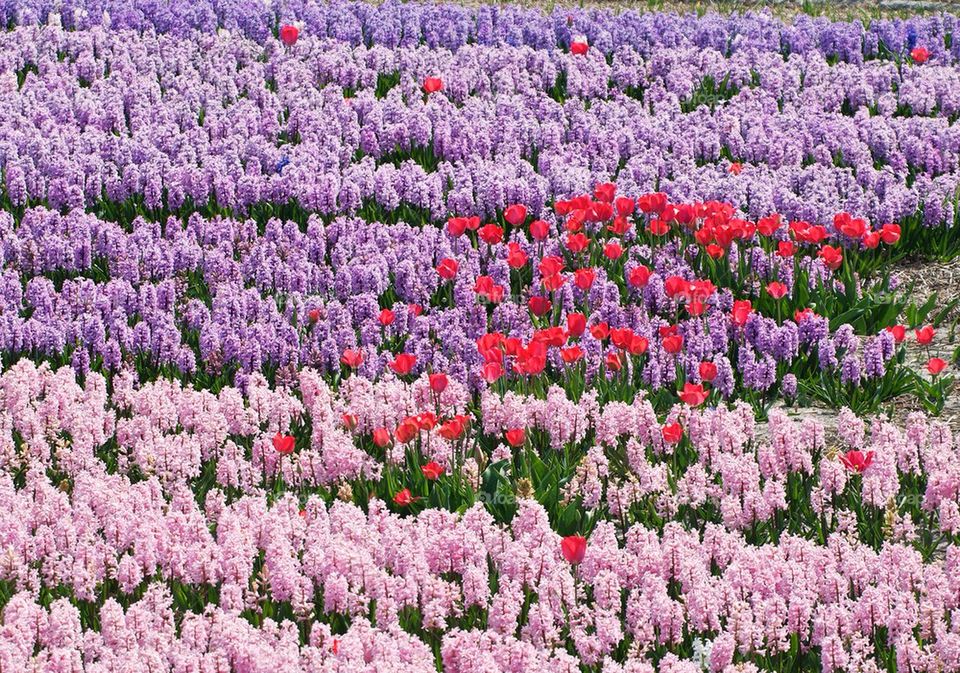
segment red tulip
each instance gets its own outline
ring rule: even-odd
[[[658,219],[651,219],[648,225],[648,231],[657,236],[662,236],[667,234],[670,230],[670,224],[664,220]]]
[[[504,212],[504,219],[510,224],[514,226],[519,226],[526,220],[527,214],[527,207],[521,204],[514,204],[507,207]]]
[[[599,341],[603,341],[607,339],[610,333],[609,325],[605,322],[601,322],[590,327],[590,331],[593,338]]]
[[[705,390],[702,384],[694,384],[687,382],[679,394],[680,399],[685,403],[691,406],[698,406],[704,403],[709,398],[709,391]]]
[[[880,232],[880,239],[886,244],[891,245],[896,243],[899,241],[901,234],[901,228],[898,224],[892,223],[884,224]]]
[[[385,428],[378,428],[373,431],[372,437],[373,441],[377,446],[382,448],[387,446],[392,443],[391,437],[389,431]]]
[[[395,315],[393,311],[386,308],[382,309],[378,316],[378,320],[382,326],[388,326],[393,323],[395,319]]]
[[[442,424],[439,430],[439,433],[443,438],[451,441],[460,437],[463,433],[467,424],[467,417],[463,416],[457,416]]]
[[[841,265],[843,260],[843,256],[841,248],[828,245],[824,245],[820,250],[818,255],[825,265],[832,270],[837,270]]]
[[[566,245],[567,249],[576,254],[586,249],[589,245],[589,240],[585,234],[581,232],[569,235],[566,241]]]
[[[906,330],[905,326],[901,325],[893,325],[885,328],[887,332],[893,335],[894,340],[898,344],[902,343],[906,337]]]
[[[861,240],[863,244],[866,249],[876,249],[879,245],[881,241],[880,234],[874,231],[872,232],[868,232],[864,234]]]
[[[930,58],[930,54],[929,50],[922,46],[917,46],[912,49],[910,53],[911,58],[915,63],[922,64],[926,62]]]
[[[474,288],[475,293],[484,298],[491,303],[498,303],[503,299],[504,293],[504,287],[495,283],[492,277],[488,276],[479,276],[476,281]]]
[[[584,55],[588,52],[589,46],[585,38],[580,37],[575,39],[571,42],[570,49],[571,53],[577,55]]]
[[[742,172],[742,164],[738,162],[734,162],[730,164],[728,171],[732,174],[738,175]]]
[[[586,328],[586,318],[584,314],[580,313],[568,313],[566,317],[568,336],[575,337],[580,337],[584,332]]]
[[[405,488],[396,494],[393,499],[394,503],[400,506],[408,506],[418,499],[414,497],[409,489]]]
[[[414,439],[419,434],[420,430],[419,424],[416,418],[411,417],[407,417],[400,422],[395,432],[395,437],[401,444],[405,444]]]
[[[442,79],[438,77],[428,77],[424,80],[423,87],[424,91],[428,94],[432,94],[443,89],[443,84]]]
[[[925,345],[929,345],[933,340],[935,333],[934,329],[930,324],[914,331],[918,344]]]
[[[447,231],[450,236],[456,238],[462,235],[467,230],[467,218],[459,217],[453,217],[448,219],[447,226]]]
[[[647,266],[641,265],[631,269],[628,275],[628,281],[631,286],[640,288],[645,287],[648,283],[651,275],[651,271]]]
[[[640,355],[647,351],[649,344],[648,340],[644,337],[634,334],[631,337],[626,345],[626,350],[633,355]]]
[[[437,420],[436,415],[431,412],[424,412],[413,418],[417,424],[419,429],[423,431],[431,431],[436,425]]]
[[[319,321],[320,317],[320,313],[319,309],[311,309],[308,313],[308,318],[311,323],[315,323]]]
[[[725,248],[715,244],[710,244],[705,247],[707,253],[711,258],[715,259],[719,259],[723,257],[726,253]]]
[[[528,306],[531,312],[536,316],[541,317],[547,314],[552,309],[552,303],[546,297],[538,296],[532,296],[528,301]]]
[[[395,359],[389,363],[389,367],[398,375],[406,375],[410,373],[415,365],[417,359],[415,355],[406,353],[403,353],[396,355]]]
[[[508,265],[512,268],[520,268],[526,265],[528,261],[528,256],[520,247],[518,243],[514,242],[510,242],[508,245],[508,254],[507,259]]]
[[[704,361],[699,364],[698,370],[701,379],[708,382],[712,382],[716,378],[718,371],[715,363],[708,361]]]
[[[623,252],[623,249],[621,245],[615,242],[609,242],[604,247],[604,255],[611,260],[615,260],[622,256]]]
[[[428,375],[429,384],[432,391],[438,394],[442,393],[448,387],[448,378],[446,374],[442,373],[434,373]]]
[[[585,537],[579,536],[566,536],[561,543],[561,551],[566,561],[572,564],[578,564],[583,560],[587,546],[587,541]]]
[[[574,281],[577,287],[584,291],[588,291],[594,282],[596,275],[595,269],[590,268],[585,268],[579,269],[574,273]]]
[[[345,413],[343,413],[341,418],[344,428],[351,432],[357,428],[358,422],[358,418],[356,415]]]
[[[445,258],[440,262],[436,268],[436,270],[440,277],[445,280],[451,280],[456,276],[459,266],[456,260],[449,258]]]
[[[560,349],[561,357],[566,364],[573,364],[582,358],[583,354],[582,348],[578,346],[573,346],[568,348]]]
[[[757,230],[764,236],[771,236],[782,227],[782,222],[780,216],[776,214],[772,214],[758,220],[757,223]]]
[[[504,372],[502,364],[498,362],[488,362],[484,364],[482,371],[482,378],[488,383],[492,383],[499,379],[502,376]]]
[[[480,239],[489,245],[494,245],[501,242],[503,239],[503,230],[500,226],[490,223],[485,225],[478,230],[478,235]]]
[[[662,339],[662,344],[665,351],[671,354],[677,354],[682,350],[683,342],[683,336],[678,334],[673,334]]]
[[[750,300],[739,300],[734,302],[731,316],[734,323],[739,326],[744,326],[746,323],[753,310]]]
[[[361,349],[345,349],[341,358],[341,363],[352,369],[355,369],[361,365],[363,361],[363,355]]]
[[[299,35],[299,29],[295,26],[287,24],[280,27],[279,32],[279,39],[288,47],[292,47],[297,42]]]
[[[778,244],[778,255],[785,258],[794,256],[796,252],[796,248],[795,244],[791,241],[779,241]]]
[[[622,367],[622,360],[618,351],[609,351],[605,358],[605,365],[608,370],[613,371],[619,371]]]
[[[680,442],[683,436],[683,427],[677,422],[671,424],[665,425],[661,429],[661,433],[664,440],[665,441],[670,444],[676,444]]]
[[[769,295],[775,299],[779,299],[787,295],[788,289],[786,285],[777,281],[772,281],[766,286],[766,290]]]
[[[601,183],[595,186],[594,191],[594,198],[599,201],[606,203],[613,203],[616,193],[616,183],[607,182],[605,183]]]
[[[948,363],[942,359],[937,357],[933,357],[928,360],[927,367],[928,372],[932,375],[935,376],[941,373],[948,365]]]
[[[864,472],[872,463],[874,456],[874,451],[862,452],[858,450],[851,450],[840,456],[841,463],[850,470],[859,473]]]
[[[278,432],[273,438],[272,442],[276,451],[282,455],[287,455],[293,453],[295,446],[295,438],[291,435]]]
[[[618,215],[625,217],[632,214],[635,210],[636,204],[633,199],[626,197],[620,197],[615,200],[615,207]]]
[[[531,237],[537,240],[545,240],[549,234],[549,224],[542,220],[534,220],[529,226]]]
[[[861,218],[854,218],[848,213],[840,213],[834,216],[834,227],[843,234],[851,238],[861,238],[867,231],[867,223]]]
[[[641,211],[645,213],[655,213],[659,214],[663,212],[667,205],[667,195],[661,192],[659,193],[646,194],[638,197],[637,204]]]
[[[426,479],[433,481],[437,480],[444,472],[444,470],[438,463],[431,461],[422,466],[421,470]]]
[[[408,308],[409,312],[416,317],[421,315],[423,313],[423,309],[422,305],[415,303],[409,303]]]
[[[505,436],[508,443],[513,447],[520,447],[525,443],[526,439],[525,429],[521,428],[506,430]]]

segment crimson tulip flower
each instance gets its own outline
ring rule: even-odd
[[[574,281],[577,287],[584,291],[588,291],[593,284],[596,276],[595,270],[591,268],[582,268],[574,272]]]
[[[585,37],[578,37],[571,42],[570,49],[571,53],[575,55],[585,55],[590,49]]]
[[[382,448],[387,446],[392,443],[391,437],[389,431],[385,428],[376,428],[372,434],[372,438],[375,445]]]
[[[273,438],[272,442],[276,451],[282,455],[287,455],[293,453],[295,446],[295,438],[288,434],[277,432]]]
[[[520,447],[526,442],[526,434],[524,428],[515,428],[506,431],[505,436],[508,443],[513,447]]]
[[[934,329],[930,324],[914,331],[918,344],[925,345],[929,345],[933,340],[935,333]]]
[[[503,239],[503,230],[500,226],[490,223],[485,225],[478,230],[478,235],[480,239],[489,245],[494,245],[501,242]]]
[[[928,360],[927,367],[928,372],[932,375],[935,376],[941,373],[948,365],[946,361],[937,357],[933,357]]]
[[[568,335],[572,337],[580,337],[584,332],[586,328],[586,318],[584,314],[580,313],[568,313],[566,317]]]
[[[363,361],[363,355],[361,349],[345,349],[341,358],[341,362],[348,367],[352,369],[355,369],[361,365]]]
[[[604,255],[611,260],[615,260],[622,256],[623,252],[623,248],[619,243],[613,242],[609,242],[604,247]]]
[[[448,387],[448,378],[446,374],[442,373],[433,373],[428,376],[429,384],[432,391],[438,394],[442,393]]]
[[[887,223],[881,228],[880,235],[881,240],[886,244],[891,245],[896,243],[899,241],[901,234],[901,228],[898,224],[892,223]]]
[[[697,368],[701,379],[707,382],[711,382],[716,378],[718,371],[715,363],[708,361],[702,361]]]
[[[749,317],[753,312],[752,303],[748,300],[738,300],[734,302],[731,317],[735,325],[741,326],[741,327],[745,325]]]
[[[443,86],[442,78],[437,77],[427,77],[423,83],[423,89],[428,95],[442,90]]]
[[[444,472],[444,469],[438,463],[431,461],[422,466],[421,470],[426,479],[433,481],[437,480]]]
[[[539,317],[546,315],[552,309],[552,303],[546,297],[538,296],[532,296],[528,301],[528,307],[533,314]]]
[[[823,245],[818,254],[818,255],[825,265],[832,270],[836,270],[841,266],[843,259],[843,254],[841,248],[828,245]]]
[[[874,456],[874,452],[870,451],[862,452],[858,450],[852,450],[840,455],[840,462],[850,470],[859,473],[863,473],[872,463]]]
[[[415,365],[417,359],[415,355],[406,353],[397,354],[393,361],[389,362],[389,366],[397,375],[406,375],[410,373]]]
[[[550,227],[548,223],[542,220],[534,220],[530,225],[529,229],[532,238],[540,241],[545,240],[548,236]]]
[[[440,262],[436,268],[438,275],[445,280],[451,280],[456,276],[459,266],[458,262],[456,260],[449,258],[445,258]]]
[[[314,308],[308,311],[308,318],[311,323],[315,323],[318,322],[321,316],[319,309]]]
[[[507,262],[510,267],[516,269],[524,267],[528,261],[528,256],[521,248],[519,244],[515,242],[510,242],[508,245],[508,251]]]
[[[767,293],[772,297],[776,299],[781,299],[787,294],[788,290],[786,285],[778,281],[774,281],[767,284],[766,289]]]
[[[683,336],[678,334],[672,334],[674,335],[667,336],[662,339],[662,344],[665,351],[671,354],[677,354],[682,350],[683,342]]]
[[[912,49],[910,53],[911,59],[918,64],[922,64],[928,61],[930,57],[930,53],[929,50],[922,46],[917,46]]]
[[[572,364],[580,360],[583,356],[583,349],[579,346],[572,346],[572,347],[560,349],[560,353],[563,360],[566,364]]]
[[[895,343],[900,344],[905,340],[906,336],[906,327],[903,325],[886,326],[885,330],[893,336]]]
[[[664,426],[661,429],[661,434],[664,440],[665,441],[670,444],[676,444],[680,442],[683,436],[683,428],[679,423],[675,422]]]
[[[393,502],[399,506],[408,506],[420,498],[414,498],[409,488],[405,488],[394,496]]]
[[[401,444],[405,444],[412,440],[419,434],[420,430],[419,424],[416,418],[412,417],[407,417],[400,422],[395,432],[395,437]]]
[[[579,564],[583,560],[587,546],[587,541],[584,536],[570,536],[564,537],[561,543],[561,549],[563,557],[571,564]]]
[[[688,382],[684,384],[682,391],[679,394],[680,399],[690,406],[695,407],[704,403],[708,399],[710,392],[706,390],[702,384],[695,384]]]
[[[378,320],[382,326],[389,326],[394,322],[395,318],[395,313],[389,309],[385,308],[381,310],[378,316]]]
[[[282,43],[288,47],[291,47],[296,44],[299,36],[299,30],[296,26],[285,24],[279,28],[279,37]]]
[[[628,281],[631,286],[639,288],[645,287],[648,283],[651,275],[651,271],[648,267],[641,265],[630,270],[628,277]]]
[[[505,209],[504,214],[504,219],[510,224],[514,226],[519,226],[526,220],[527,214],[527,207],[521,204],[512,204]]]

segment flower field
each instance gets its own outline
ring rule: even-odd
[[[957,332],[960,287],[936,279],[960,258],[960,18],[947,14],[848,22],[757,13],[725,15],[326,0],[136,0],[10,0],[0,7],[0,439],[0,673],[679,673],[960,671],[960,429]]]

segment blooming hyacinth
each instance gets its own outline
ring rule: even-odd
[[[757,13],[726,16],[581,9],[334,0],[132,3],[113,0],[12,0],[0,6],[0,608],[0,672],[390,673],[670,673],[762,671],[960,671],[960,442],[951,423],[957,369],[947,307],[915,300],[897,267],[905,258],[955,256],[960,158],[957,18],[949,15],[848,22]]]

